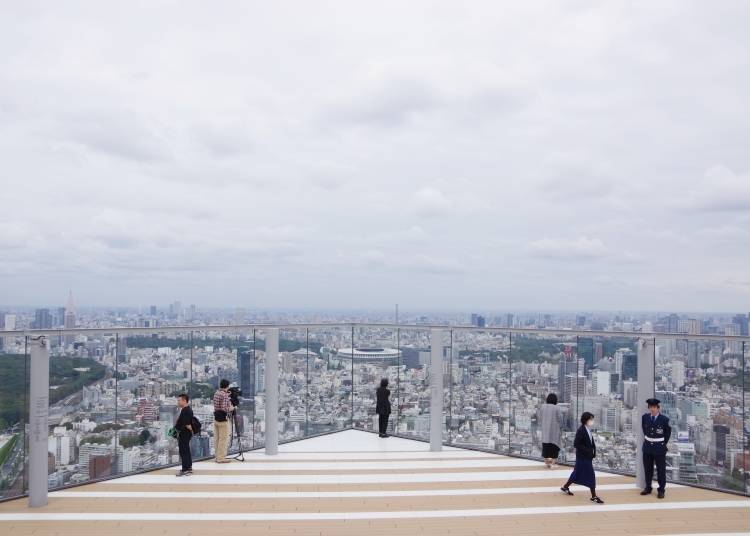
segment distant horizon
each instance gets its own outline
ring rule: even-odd
[[[533,309],[510,308],[506,309],[473,308],[463,309],[416,308],[405,309],[399,304],[399,316],[406,314],[412,315],[421,313],[451,315],[470,315],[475,313],[490,315],[519,314],[564,314],[568,315],[599,314],[634,314],[723,315],[750,314],[750,307],[746,310],[703,311],[695,310],[663,309],[548,309],[541,308]],[[197,311],[214,311],[231,312],[241,309],[248,313],[266,312],[283,313],[366,313],[391,314],[395,316],[394,308],[379,308],[375,307],[365,308],[334,307],[328,308],[304,307],[276,307],[232,305],[222,306],[202,306],[197,303],[180,301],[184,309],[188,308],[192,305],[196,306]],[[170,304],[149,303],[148,305],[81,305],[76,303],[76,310],[101,310],[122,309],[130,311],[147,310],[152,306],[156,306],[160,310],[168,309]],[[65,305],[36,305],[0,304],[0,312],[8,312],[3,309],[19,309],[30,310],[47,308],[52,310]]]

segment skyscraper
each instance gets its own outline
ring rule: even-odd
[[[638,363],[638,358],[636,352],[629,351],[622,354],[622,363],[621,376],[623,380],[630,380],[637,381]]]
[[[588,371],[592,370],[594,365],[594,342],[592,338],[580,337],[578,339],[577,349],[579,357],[584,360],[585,367],[583,372],[584,376]]]
[[[239,386],[243,393],[243,397],[253,399],[255,392],[255,355],[253,347],[243,346],[237,348],[237,364],[239,375]]]
[[[572,356],[561,359],[558,368],[558,393],[560,402],[569,402],[570,400],[575,398],[575,393],[571,393],[570,388],[573,386],[578,384],[572,384],[567,380],[568,376],[578,376],[578,361]]]
[[[64,329],[74,329],[76,326],[76,315],[72,292],[72,290],[70,290],[67,304],[66,304],[64,320]],[[64,339],[66,347],[74,343],[75,337],[74,335],[66,335]]]
[[[739,326],[739,335],[743,336],[747,336],[749,333],[749,320],[747,315],[743,314],[738,314],[733,317],[732,323]]]
[[[52,317],[49,309],[45,308],[35,309],[35,317],[33,325],[34,329],[48,329],[52,328]]]
[[[730,431],[729,427],[723,424],[714,424],[713,429],[715,436],[715,459],[723,465],[725,462],[727,446],[727,437]]]

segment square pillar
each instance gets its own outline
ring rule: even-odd
[[[48,446],[49,426],[48,422],[49,410],[49,344],[47,338],[43,336],[28,339],[30,351],[30,383],[29,414],[29,457],[28,461],[29,481],[29,488],[28,505],[33,508],[46,506],[48,502]]]
[[[642,449],[644,437],[641,425],[641,416],[645,411],[645,400],[654,397],[655,368],[655,340],[651,338],[642,338],[638,340],[637,365],[637,398],[636,407],[633,412],[633,429],[636,440],[636,457],[635,461],[636,473],[636,485],[642,490],[645,486],[644,468],[642,458]]]
[[[443,330],[439,329],[432,329],[430,334],[431,354],[429,373],[430,398],[430,450],[434,452],[441,451],[443,440],[442,436],[443,420]]]

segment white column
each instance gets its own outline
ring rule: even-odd
[[[430,408],[430,451],[442,451],[443,405],[443,331],[439,329],[432,329],[430,334],[431,352],[431,356],[429,373],[431,399]]]
[[[266,396],[265,419],[265,455],[276,455],[278,451],[278,402],[279,384],[278,380],[279,336],[279,332],[278,328],[271,328],[266,330],[265,353],[265,384]]]
[[[49,344],[47,338],[43,336],[29,339],[30,353],[29,442],[29,457],[28,461],[29,481],[29,507],[36,507],[46,506],[48,502],[48,442],[49,428],[48,424],[49,406]]]
[[[633,413],[633,428],[636,441],[636,458],[635,462],[636,470],[636,485],[642,490],[645,486],[644,468],[642,460],[642,447],[644,439],[641,423],[641,416],[646,410],[645,400],[654,397],[654,376],[655,342],[653,338],[640,338],[638,342],[637,396],[636,407]]]

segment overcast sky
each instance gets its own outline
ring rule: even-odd
[[[750,311],[750,3],[742,1],[535,2],[157,2],[2,2],[0,30],[0,304],[63,304],[71,287],[79,305],[144,305],[175,300],[206,306],[340,308],[401,306],[405,309],[600,309]]]

